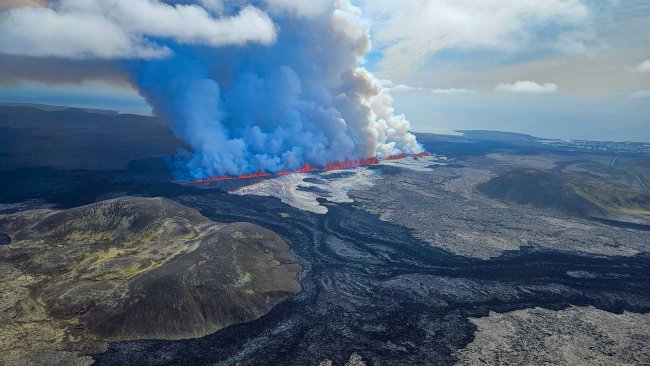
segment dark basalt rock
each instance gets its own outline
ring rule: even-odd
[[[510,171],[476,187],[478,191],[491,198],[497,199],[522,205],[529,205],[540,208],[551,209],[575,216],[587,218],[593,216],[600,216],[604,214],[603,210],[595,204],[577,194],[565,179],[557,173],[526,169]]]
[[[330,196],[330,192],[322,188],[315,186],[303,187],[305,186],[298,186],[297,189],[298,191],[311,192],[319,194],[323,196]]]
[[[11,239],[7,234],[3,233],[0,232],[0,245],[7,245],[11,244]]]
[[[149,339],[181,339],[201,337],[233,324],[256,320],[285,298],[302,291],[296,275],[302,268],[283,239],[273,232],[253,224],[241,222],[226,224],[215,223],[193,210],[168,199],[125,197],[62,211],[46,210],[27,211],[0,217],[1,240],[14,239],[11,246],[0,246],[0,276],[5,290],[13,291],[14,296],[0,299],[0,309],[16,308],[16,318],[4,318],[1,324],[15,324],[15,332],[6,335],[0,342],[0,349],[20,348],[22,338],[36,339],[24,351],[57,351],[50,345],[60,343],[64,349],[81,355],[102,348],[106,341]],[[36,326],[29,326],[28,319],[47,314]],[[39,329],[53,329],[45,335],[30,334]],[[33,291],[22,290],[28,285],[33,286]],[[0,365],[6,355],[0,352]],[[21,306],[30,303],[36,304],[30,307]]]

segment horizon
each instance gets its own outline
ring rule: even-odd
[[[413,131],[426,132],[478,129],[523,133],[545,138],[650,142],[650,35],[645,30],[650,22],[650,4],[641,0],[623,2],[579,0],[481,2],[479,6],[445,0],[417,0],[406,5],[392,0],[351,0],[359,10],[361,22],[367,27],[372,48],[363,51],[360,62],[390,92],[395,113],[405,115]],[[6,36],[0,36],[0,99],[10,102],[35,103],[106,109],[142,115],[153,114],[151,105],[127,72],[133,59],[173,58],[185,52],[166,42],[150,44],[160,49],[144,49],[145,45],[132,44],[130,49],[104,49],[93,40],[78,37],[79,49],[72,49],[63,37],[52,40],[60,43],[58,51],[51,48],[44,35],[16,22],[0,22]],[[320,16],[329,1],[318,1],[309,6],[299,6],[289,3],[270,8],[268,15],[273,23],[288,13],[306,17]],[[217,2],[173,0],[159,4],[198,6],[219,21],[233,14]],[[258,34],[232,34],[238,47],[250,47],[243,43],[260,42],[267,48],[287,30],[271,35],[261,28]],[[64,15],[63,10],[45,1],[0,1],[0,12],[21,14],[22,6],[39,8],[48,6]],[[192,30],[201,49],[224,47],[200,39],[203,29]],[[180,35],[170,34],[172,41],[188,44]],[[16,38],[33,46],[22,50]],[[136,40],[144,34],[126,34]],[[145,52],[159,52],[154,57]]]
[[[641,140],[609,139],[566,138],[553,136],[545,136],[528,133],[521,131],[516,131],[481,129],[472,129],[460,128],[451,130],[437,129],[432,129],[428,131],[423,131],[411,129],[411,132],[418,134],[429,134],[445,136],[461,136],[466,132],[478,132],[482,131],[517,134],[528,136],[540,139],[544,139],[569,142],[572,141],[615,142],[620,143],[650,143],[650,140],[645,141]],[[88,110],[94,110],[119,113],[117,114],[133,115],[156,118],[152,113],[138,113],[138,111],[121,111],[116,109],[104,108],[100,105],[77,105],[73,104],[69,105],[23,102],[14,102],[0,99],[0,106],[24,106],[37,108],[42,107],[64,108]]]

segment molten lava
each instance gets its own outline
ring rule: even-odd
[[[342,162],[332,162],[327,164],[321,169],[313,167],[306,163],[302,168],[295,170],[285,170],[272,174],[266,173],[260,169],[257,173],[235,176],[214,177],[190,181],[184,183],[191,184],[204,183],[245,179],[264,178],[274,176],[281,176],[300,173],[321,172],[326,172],[336,170],[341,170],[378,164],[382,161],[377,157],[372,157],[367,159],[349,160]],[[384,160],[397,160],[407,158],[407,157],[418,158],[429,156],[432,154],[426,152],[410,155],[404,154],[400,154],[387,156]]]
[[[324,172],[335,170],[340,170],[353,168],[358,167],[371,165],[380,163],[378,157],[372,157],[372,158],[349,161],[341,162],[335,162],[329,163],[321,170]]]

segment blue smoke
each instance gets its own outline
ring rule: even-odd
[[[277,28],[277,42],[270,46],[254,45],[218,48],[192,47],[169,43],[165,44],[174,51],[174,56],[163,60],[140,61],[129,66],[133,81],[154,109],[154,113],[167,121],[172,131],[193,150],[178,154],[174,173],[177,178],[204,178],[210,176],[235,175],[263,170],[267,172],[298,169],[306,163],[315,166],[323,166],[328,162],[404,152],[419,152],[419,146],[408,130],[408,122],[401,116],[393,116],[390,96],[368,72],[359,67],[362,56],[370,50],[367,27],[348,3],[335,9],[334,1],[329,11],[320,15],[307,17],[286,13],[271,13]],[[254,3],[264,11],[264,3]]]

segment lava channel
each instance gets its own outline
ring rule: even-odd
[[[410,157],[415,158],[430,156],[431,154],[426,152],[409,155],[405,154],[390,155],[383,159],[377,157],[373,157],[366,159],[349,160],[342,162],[332,162],[327,164],[322,168],[315,168],[306,163],[302,168],[295,170],[284,170],[271,174],[259,169],[256,173],[233,176],[212,177],[182,182],[184,184],[195,184],[246,179],[252,179],[274,177],[301,173],[322,172],[327,172],[337,170],[342,170],[379,164],[383,160],[398,160]]]

